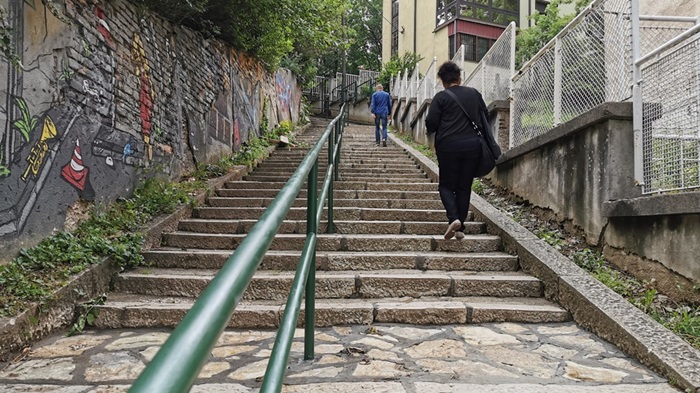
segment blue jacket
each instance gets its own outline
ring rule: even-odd
[[[386,92],[381,90],[374,93],[371,98],[371,113],[377,115],[390,115],[392,106],[392,101],[390,95]]]

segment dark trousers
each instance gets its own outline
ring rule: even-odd
[[[476,170],[480,159],[481,154],[479,145],[475,145],[475,149],[467,152],[446,152],[436,151],[437,155],[439,168],[439,191],[440,197],[445,208],[449,224],[458,218],[463,224],[467,217],[470,202],[471,188]],[[464,225],[461,226],[460,231],[464,231]]]
[[[378,143],[383,140],[387,140],[387,129],[388,115],[384,114],[375,114],[375,134],[376,142]],[[381,125],[381,135],[380,132],[380,123]]]

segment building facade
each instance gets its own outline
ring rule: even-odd
[[[435,56],[439,64],[450,59],[462,44],[465,45],[465,66],[467,74],[474,68],[511,21],[515,22],[518,27],[525,28],[531,25],[530,15],[544,11],[549,1],[536,0],[383,0],[384,21],[383,26],[383,61],[388,62],[393,54],[401,55],[406,52],[416,52],[424,58],[420,64],[421,72],[425,72]],[[573,12],[573,5],[568,5],[561,10],[567,12]]]

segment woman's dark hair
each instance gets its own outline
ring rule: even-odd
[[[437,75],[441,80],[444,86],[446,86],[453,83],[458,82],[461,77],[461,70],[457,64],[452,61],[447,61],[439,67]]]

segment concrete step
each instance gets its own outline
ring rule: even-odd
[[[408,183],[361,181],[352,182],[350,181],[338,181],[334,182],[334,190],[381,190],[404,191],[438,191],[438,183],[429,183],[426,178],[426,182],[414,182]],[[225,188],[242,189],[270,189],[281,190],[286,181],[273,182],[235,181],[225,183]],[[306,189],[304,185],[302,189]]]
[[[395,298],[375,299],[318,299],[316,303],[315,320],[318,327],[349,325],[366,325],[374,323],[394,323],[423,325],[470,324],[498,322],[533,323],[550,323],[565,322],[571,319],[570,314],[559,306],[540,298],[510,298],[476,297],[454,298],[427,297],[418,299]],[[194,303],[194,299],[175,297],[166,298],[116,293],[110,293],[106,304],[97,307],[99,314],[96,321],[96,329],[144,328],[163,328],[176,326]],[[233,313],[228,328],[278,328],[285,308],[284,303],[272,301],[242,301]],[[302,308],[298,326],[303,326],[304,316],[304,305],[302,301]]]
[[[410,209],[439,210],[444,208],[440,200],[423,200],[417,199],[413,200],[405,199],[350,199],[334,198],[334,207],[354,207],[371,208],[394,209]],[[267,207],[275,198],[245,197],[234,198],[226,197],[211,197],[207,199],[208,205],[212,207]],[[295,199],[293,207],[307,207],[307,197],[302,198],[300,197]]]
[[[398,251],[415,251],[478,252],[491,252],[500,250],[501,242],[500,237],[486,234],[472,235],[466,235],[463,240],[450,239],[446,241],[443,236],[417,235],[403,235],[343,234],[322,234],[318,236],[317,251],[377,251],[381,252]],[[212,249],[233,250],[238,246],[245,236],[244,234],[216,234],[181,232],[163,234],[163,246],[185,249]],[[277,234],[273,240],[269,250],[301,250],[305,241],[305,235],[295,234]]]
[[[333,212],[334,219],[341,220],[380,221],[412,221],[435,222],[447,221],[446,215],[444,210],[424,210],[388,209],[382,208],[378,209],[353,207],[334,207]],[[193,209],[192,218],[209,219],[257,219],[265,212],[266,208],[262,207],[202,207]],[[307,207],[292,207],[287,214],[286,219],[291,220],[305,220],[307,217]],[[326,212],[321,218],[326,219]]]
[[[334,197],[341,199],[390,199],[395,200],[408,199],[412,200],[416,199],[425,200],[440,200],[438,191],[403,191],[381,190],[342,190],[334,189]],[[271,188],[265,189],[243,189],[221,188],[216,190],[216,194],[221,197],[234,198],[240,197],[259,198],[274,198],[279,193],[278,189]],[[301,190],[296,198],[307,198],[307,194],[306,190]]]
[[[531,276],[516,272],[503,272],[427,271],[394,269],[387,271],[320,271],[316,273],[316,297],[320,299],[405,297],[444,296],[456,297],[477,296],[510,297],[541,297],[543,289],[541,281]],[[188,269],[137,268],[116,277],[112,283],[114,291],[155,296],[198,297],[215,276],[218,270]],[[243,295],[244,300],[285,300],[289,295],[296,271],[262,271],[256,273]]]
[[[418,168],[409,167],[411,168],[365,168],[339,167],[339,173],[345,176],[352,174],[359,175],[375,175],[379,174],[400,175],[411,175],[423,177],[426,176],[424,172]],[[288,177],[296,171],[296,168],[282,167],[275,167],[273,168],[257,168],[250,174],[258,175],[284,176]],[[327,167],[319,168],[319,174],[325,174]]]
[[[432,181],[425,176],[410,174],[369,174],[339,173],[339,181],[348,182],[367,182],[370,178],[372,183],[429,183]],[[290,177],[286,175],[254,174],[244,176],[242,180],[253,182],[287,182]],[[321,173],[318,178],[319,184],[325,179],[326,173]]]
[[[465,270],[474,272],[489,271],[493,272],[506,271],[516,271],[519,266],[517,257],[501,252],[477,253],[422,252],[329,252],[319,251],[316,255],[316,265],[318,270],[339,271],[407,269],[457,271]],[[220,269],[232,254],[231,250],[186,250],[161,248],[144,252],[143,255],[150,266],[164,268],[199,269]],[[268,250],[259,268],[263,270],[296,270],[302,251],[282,251]]]
[[[401,234],[432,235],[439,235],[446,230],[447,223],[411,221],[334,221],[335,233],[346,234],[350,233],[359,234],[384,234],[388,235]],[[234,234],[248,233],[258,221],[254,219],[182,219],[178,225],[178,230],[186,232],[213,233],[213,234],[222,233]],[[306,234],[306,220],[287,220],[282,223],[278,233],[287,234]],[[485,224],[480,222],[466,222],[464,234],[478,234],[485,232]],[[318,233],[327,233],[327,222],[323,221],[319,224]]]
[[[364,164],[341,161],[338,167],[342,171],[349,169],[353,169],[358,170],[362,169],[366,170],[381,169],[420,169],[415,162],[396,164],[395,163],[373,164]],[[280,162],[265,161],[255,168],[255,170],[280,169],[285,169],[295,171],[298,165],[290,167],[290,161]],[[321,160],[319,163],[319,170],[327,168],[327,161]]]

